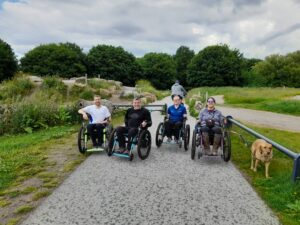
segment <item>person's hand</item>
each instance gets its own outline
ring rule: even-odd
[[[226,124],[227,124],[227,118],[224,118],[223,123]]]
[[[145,122],[144,120],[141,125],[143,126],[141,127],[145,127],[147,124],[146,120]]]
[[[108,122],[105,120],[103,121],[97,121],[98,124],[106,124]]]
[[[86,115],[88,114],[83,114],[83,119],[85,120],[89,120],[88,116]]]

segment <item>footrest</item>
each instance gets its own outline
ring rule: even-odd
[[[87,149],[86,152],[101,152],[105,150],[104,148],[90,148],[92,149]]]
[[[131,157],[127,154],[117,153],[114,152],[112,155],[114,156],[126,158],[130,158]]]

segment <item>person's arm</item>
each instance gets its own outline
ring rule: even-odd
[[[183,117],[183,118],[187,118],[187,112],[185,107],[184,106]]]
[[[87,112],[87,107],[80,109],[78,111],[79,114],[82,114],[83,118],[83,119],[88,120],[90,119],[88,117],[87,114],[86,110]]]
[[[130,110],[129,108],[126,112],[124,119],[125,126],[128,127],[128,115]]]
[[[144,116],[144,121],[142,123],[142,127],[150,127],[152,126],[152,122],[151,115],[149,110],[145,109]]]

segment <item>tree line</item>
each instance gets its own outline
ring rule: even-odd
[[[269,86],[274,87],[279,86],[296,87],[300,87],[300,50],[286,55],[271,55],[262,60],[253,58],[251,59],[245,58],[241,52],[237,49],[232,49],[226,44],[213,45],[200,50],[197,54],[187,46],[180,46],[174,55],[170,55],[165,53],[147,53],[143,57],[137,58],[131,53],[125,51],[122,47],[118,47],[107,45],[98,45],[91,48],[88,53],[84,53],[82,49],[76,44],[72,43],[53,43],[40,45],[27,52],[18,62],[14,53],[9,44],[0,39],[0,81],[11,78],[17,71],[21,71],[35,75],[42,76],[56,75],[66,78],[83,76],[86,74],[90,77],[99,77],[109,79],[118,80],[122,82],[126,85],[134,85],[137,80],[144,79],[148,79],[157,89],[169,89],[173,82],[178,79],[185,87],[214,86]]]

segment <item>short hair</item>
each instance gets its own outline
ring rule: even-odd
[[[216,101],[214,97],[208,97],[207,99],[207,103],[209,99],[213,100],[214,103],[216,103]]]
[[[101,100],[101,96],[99,95],[94,95],[94,98],[100,98]]]
[[[133,101],[134,100],[141,100],[141,96],[138,96],[134,97]]]

